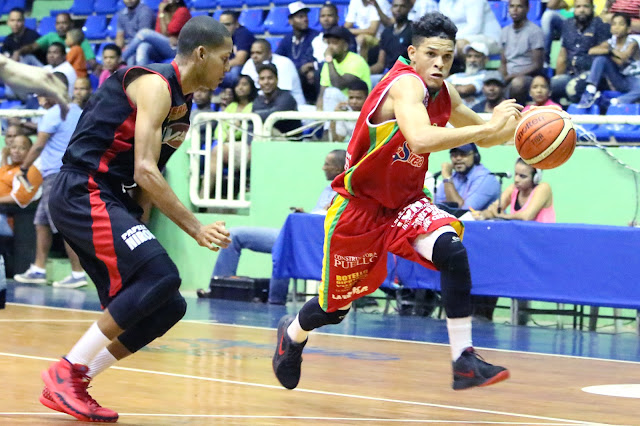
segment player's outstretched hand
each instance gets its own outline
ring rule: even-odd
[[[494,108],[492,116],[489,122],[495,126],[496,130],[500,130],[505,127],[511,118],[515,119],[516,124],[520,120],[521,116],[522,105],[516,103],[514,99],[508,99],[503,101]],[[511,120],[511,125],[515,120]]]
[[[200,229],[196,237],[196,240],[199,245],[210,249],[217,252],[220,248],[226,248],[231,242],[229,231],[225,227],[225,221],[218,221],[211,224],[203,225]]]

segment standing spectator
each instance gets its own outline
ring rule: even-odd
[[[385,17],[390,15],[390,5],[388,0],[350,0],[345,21],[345,26],[356,38],[359,53],[368,63],[369,49],[378,45],[383,28],[380,24],[381,16]]]
[[[160,62],[174,57],[176,53],[178,35],[182,28],[191,17],[190,13],[183,0],[164,0],[160,3],[156,22],[155,31],[148,29],[144,29],[140,30],[125,49],[122,56],[124,61],[131,65],[130,60],[132,57],[135,65],[147,65],[153,62]]]
[[[80,45],[85,38],[81,29],[73,29],[66,33],[65,44],[69,49],[66,55],[66,59],[72,66],[76,73],[77,77],[87,77],[87,72],[86,59],[83,51]]]
[[[64,47],[67,32],[71,29],[72,23],[70,15],[66,12],[62,12],[57,15],[55,25],[56,31],[44,35],[37,39],[34,43],[23,46],[17,51],[19,56],[21,57],[25,55],[39,51],[48,52],[48,48],[54,43],[59,43]],[[80,45],[83,51],[89,68],[93,69],[96,64],[94,50],[85,38]]]
[[[324,62],[325,54],[328,46],[324,39],[324,32],[330,28],[337,25],[339,20],[337,7],[332,3],[326,1],[321,8],[319,14],[319,22],[323,30],[312,40],[313,56],[318,64]],[[349,45],[349,50],[355,52],[357,51],[356,38],[352,35]]]
[[[574,18],[564,22],[562,32],[562,46],[557,59],[556,74],[551,80],[552,98],[557,100],[567,95],[567,87],[572,79],[580,80],[580,74],[589,72],[594,56],[600,51],[597,47],[610,38],[610,28],[598,17],[594,16],[592,0],[575,0]],[[569,93],[571,101],[577,101],[577,97],[582,91],[577,89],[576,94]]]
[[[234,87],[241,73],[243,67],[249,58],[251,47],[255,40],[254,35],[245,27],[239,24],[237,12],[227,10],[222,13],[220,17],[220,23],[225,26],[232,36],[233,46],[233,51],[230,60],[230,71],[226,73],[221,86],[224,87]]]
[[[501,102],[505,100],[504,93],[505,84],[501,74],[497,71],[492,73],[487,73],[484,80],[482,90],[485,99],[482,101],[476,104],[471,108],[474,112],[481,113],[492,113],[494,108]]]
[[[364,81],[358,79],[348,84],[348,100],[345,102],[339,102],[334,111],[361,111],[363,105],[369,93],[369,89],[367,85]],[[331,141],[348,142],[355,128],[356,121],[336,121],[332,120],[329,125],[329,129],[331,136]]]
[[[284,36],[279,45],[275,53],[287,57],[292,60],[299,72],[302,89],[306,99],[315,99],[317,93],[316,82],[316,72],[317,64],[313,56],[312,40],[317,36],[318,32],[309,28],[308,17],[309,8],[299,0],[288,5],[289,13],[288,20],[293,29],[293,32]]]
[[[507,85],[508,97],[516,99],[517,104],[525,105],[528,97],[529,88],[533,75],[540,73],[543,69],[544,45],[544,38],[542,29],[527,19],[527,14],[529,10],[529,0],[509,0],[509,13],[514,23],[503,28],[501,34],[501,41],[502,49],[500,70]]]
[[[99,77],[99,82],[98,86],[100,87],[104,82],[108,78],[119,69],[125,67],[123,63],[121,58],[122,52],[119,46],[115,44],[107,44],[103,50],[102,59],[103,65],[103,69]]]
[[[290,91],[299,106],[306,103],[299,75],[293,62],[287,57],[277,54],[272,53],[270,43],[264,39],[257,39],[251,46],[251,57],[244,65],[240,74],[248,76],[257,84],[258,82],[258,76],[257,67],[262,64],[271,63],[275,66],[278,72],[278,88],[285,90]]]
[[[42,284],[46,284],[46,263],[52,242],[52,233],[57,233],[57,229],[52,221],[49,209],[49,195],[54,181],[62,165],[62,158],[82,112],[76,100],[69,104],[69,111],[65,119],[61,119],[60,106],[56,104],[54,99],[41,96],[37,100],[46,111],[38,124],[38,133],[36,142],[29,151],[20,169],[23,175],[38,157],[41,161],[40,170],[43,178],[42,189],[42,197],[36,212],[34,222],[36,226],[36,257],[34,262],[25,273],[15,275],[14,278],[17,282]],[[69,245],[65,241],[65,248],[71,264],[72,274],[53,285],[57,287],[75,288],[87,285],[87,281],[78,258]],[[66,84],[65,74],[57,73],[53,74]]]
[[[549,78],[543,74],[539,74],[533,78],[530,86],[530,90],[529,94],[534,104],[523,107],[522,113],[529,111],[532,107],[553,106],[561,109],[561,106],[550,99],[550,95],[551,95]]]
[[[500,53],[499,37],[501,28],[487,0],[439,0],[439,11],[451,19],[458,29],[456,45],[456,56],[462,58],[464,46],[475,41],[483,42],[488,47],[490,55],[496,54]]]
[[[69,91],[69,96],[73,97],[73,86],[77,77],[75,70],[70,63],[66,61],[65,54],[65,45],[59,42],[54,42],[47,48],[47,64],[44,68],[53,72],[60,72],[64,74],[66,78]]]
[[[358,79],[363,80],[370,90],[371,84],[369,66],[362,57],[348,50],[349,31],[346,28],[335,26],[326,31],[324,35],[329,46],[327,50],[325,61],[320,76],[320,91],[316,106],[319,111],[334,111],[337,104],[347,100],[348,90],[348,85]]]
[[[12,8],[9,14],[7,23],[12,32],[4,39],[0,53],[1,53],[23,63],[36,66],[41,66],[46,60],[45,55],[41,54],[38,56],[30,54],[25,54],[21,59],[19,49],[27,45],[33,44],[40,36],[36,31],[25,27],[24,9],[18,8]],[[38,50],[34,53],[40,53]]]
[[[262,92],[255,100],[253,104],[253,112],[259,115],[264,122],[268,116],[274,112],[283,111],[293,111],[297,110],[297,104],[290,92],[282,90],[278,88],[278,72],[276,68],[273,64],[262,64],[258,66],[258,75],[260,88]],[[281,120],[276,123],[274,127],[279,132],[283,134],[301,127],[301,120]]]
[[[408,15],[411,7],[409,0],[393,0],[391,11],[394,20],[394,24],[385,28],[382,33],[379,48],[378,58],[375,64],[371,65],[370,72],[372,75],[372,86],[374,86],[393,65],[400,56],[407,57],[407,47],[412,43],[412,27],[411,23],[408,19]]]
[[[484,80],[487,74],[486,65],[488,54],[488,49],[484,43],[478,42],[474,42],[464,47],[465,61],[465,68],[464,72],[454,73],[446,80],[457,90],[466,106],[471,107],[484,99],[482,90]]]
[[[154,25],[154,13],[152,9],[138,0],[122,0],[126,7],[117,13],[117,29],[115,43],[122,50],[135,36],[138,32],[144,29],[152,29]]]

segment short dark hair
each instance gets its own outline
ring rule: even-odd
[[[549,88],[551,87],[550,80],[548,76],[548,75],[543,72],[538,72],[533,75],[532,78],[540,77],[544,79],[546,83]]]
[[[59,79],[65,86],[68,90],[69,84],[68,80],[66,76],[66,75],[61,72],[57,71],[55,72],[53,72],[53,76]]]
[[[103,51],[110,50],[115,51],[118,56],[122,56],[122,51],[120,47],[113,43],[108,43],[103,49]]]
[[[424,38],[436,37],[451,40],[455,43],[456,39],[457,29],[456,25],[446,16],[439,12],[431,12],[426,14],[417,21],[413,22],[412,27],[413,32],[412,43],[415,46],[419,45]]]
[[[15,136],[14,143],[19,138],[23,138],[28,141],[28,145],[30,148],[33,144],[33,142],[30,137],[23,133],[20,133]]]
[[[257,70],[258,76],[262,71],[267,70],[271,71],[276,77],[278,77],[278,73],[277,69],[275,65],[271,63],[266,63],[268,64],[260,64],[257,68]]]
[[[321,6],[321,10],[323,8],[328,8],[332,9],[335,15],[338,16],[338,10],[335,4],[332,3],[328,1]]]
[[[524,5],[526,5],[528,8],[530,5],[529,0],[522,0]],[[510,3],[510,0],[507,2]]]
[[[617,13],[614,13],[611,19],[611,22],[614,18],[618,17],[622,17],[626,23],[627,27],[630,27],[631,25],[631,17],[627,14],[619,12],[615,12]]]
[[[85,39],[85,36],[82,30],[77,28],[73,28],[68,31],[67,35],[70,35],[78,45],[82,43]]]
[[[57,19],[57,16],[66,16],[69,21],[72,21],[70,13],[66,12],[61,12],[57,14],[56,17]]]
[[[358,78],[348,84],[347,87],[348,90],[361,91],[365,92],[367,95],[369,91],[368,85],[362,80]]]
[[[224,42],[226,38],[232,38],[226,27],[211,17],[206,15],[200,15],[192,18],[184,25],[179,34],[178,39],[178,43],[177,54],[185,56],[190,55],[198,46],[217,47],[221,46]]]
[[[223,15],[227,15],[232,16],[235,22],[239,21],[238,20],[239,15],[238,12],[231,10],[225,10],[220,14]]]
[[[254,80],[249,76],[247,75],[240,75],[234,87],[233,94],[234,101],[237,102],[239,101],[235,92],[235,88],[241,80],[245,79],[250,86],[251,87],[250,92],[248,96],[249,101],[252,102],[257,98],[258,94],[258,89],[256,88]]]
[[[328,153],[333,155],[334,164],[341,169],[344,169],[346,160],[346,150],[342,149],[335,149],[337,150],[333,150]]]
[[[9,14],[15,12],[19,12],[24,20],[25,11],[24,9],[17,7],[15,7],[10,10]]]
[[[269,41],[265,39],[257,38],[259,39],[255,39],[254,43],[257,43],[263,45],[267,52],[271,53],[272,51],[271,45]]]
[[[60,42],[54,42],[50,44],[49,48],[53,46],[58,47],[61,51],[63,55],[65,54],[66,50],[66,46]]]

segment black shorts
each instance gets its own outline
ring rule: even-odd
[[[116,186],[87,174],[73,170],[63,169],[57,177],[52,188],[49,201],[51,216],[57,228],[79,257],[82,266],[96,286],[102,306],[106,307],[122,288],[126,287],[139,269],[151,258],[167,252],[139,219],[142,210],[129,196]]]

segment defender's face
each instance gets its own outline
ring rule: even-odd
[[[215,48],[207,48],[205,57],[204,66],[202,69],[201,78],[201,86],[214,90],[222,81],[225,74],[230,71],[229,59],[231,55],[233,46],[231,37],[226,37],[223,44]]]
[[[431,37],[427,38],[423,38],[418,46],[408,46],[408,55],[412,65],[416,71],[426,83],[429,90],[434,92],[440,90],[445,80],[448,76],[453,62],[454,54],[454,41],[437,37]]]

